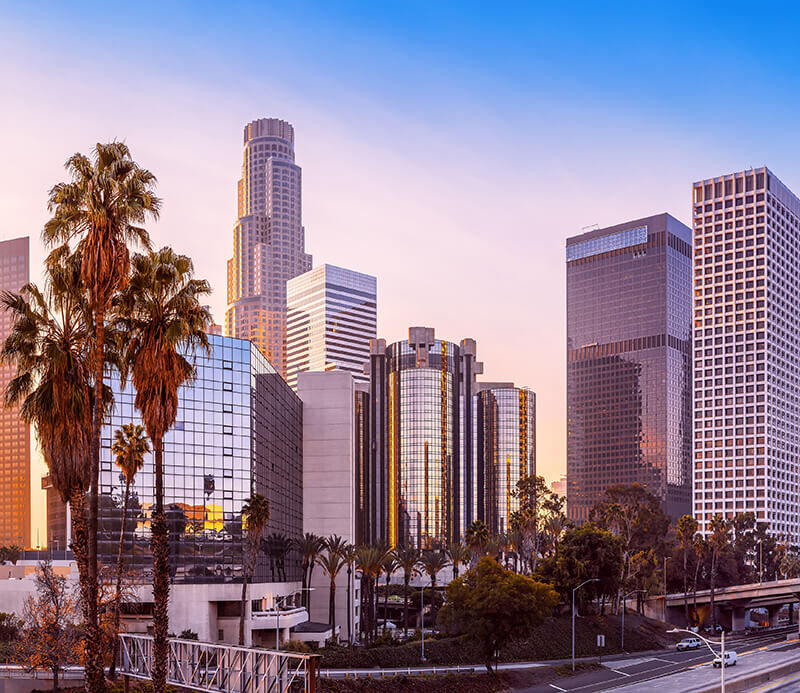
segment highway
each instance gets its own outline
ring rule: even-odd
[[[701,667],[710,668],[712,655],[706,646],[701,650],[678,652],[671,650],[639,656],[633,654],[627,658],[603,662],[603,668],[560,679],[554,682],[518,689],[517,693],[593,693],[628,686],[630,691],[664,690],[663,684],[657,679]],[[797,625],[755,635],[735,637],[726,642],[726,649],[735,650],[746,664],[748,656],[763,652],[800,651],[800,644],[797,640],[787,641],[787,634],[797,632]],[[784,683],[795,688],[769,689],[763,690],[800,691],[800,677]]]

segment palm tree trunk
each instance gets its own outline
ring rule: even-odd
[[[696,624],[694,624],[699,626],[699,621],[697,609],[697,587],[699,575],[699,571],[701,566],[701,562],[698,556],[695,572],[693,587],[693,591],[694,613]]]
[[[384,597],[384,632],[385,634],[388,618],[388,599],[389,593],[390,575],[387,575],[386,584],[386,591]]]
[[[248,571],[245,569],[243,577],[242,588],[240,602],[239,636],[238,643],[240,647],[244,647],[245,644],[244,639],[244,629],[246,614],[247,592],[248,582]]]
[[[352,647],[352,597],[351,593],[352,577],[352,567],[350,563],[348,563],[347,574],[347,628],[348,646]]]
[[[685,620],[688,628],[689,622],[688,590],[687,560],[687,550],[684,545],[683,577],[684,589]]]
[[[407,640],[408,632],[408,594],[410,578],[409,574],[405,572],[404,577],[404,636]]]
[[[717,568],[716,563],[717,563],[716,556],[716,549],[712,553],[712,562],[710,580],[710,613],[712,620],[712,625],[716,626],[715,601],[715,588]]]
[[[117,561],[116,587],[115,592],[112,653],[111,662],[109,672],[109,677],[113,679],[116,677],[115,671],[117,658],[119,650],[119,634],[121,611],[121,588],[123,571],[124,549],[124,540],[129,498],[130,486],[130,481],[126,479],[123,510]]]
[[[84,619],[88,619],[89,590],[88,577],[88,535],[86,521],[85,496],[79,489],[75,489],[70,498],[70,504],[72,535],[71,547],[79,570],[79,585]]]
[[[154,631],[153,661],[152,672],[153,693],[164,693],[166,684],[168,645],[169,556],[168,531],[164,510],[163,469],[163,438],[157,437],[153,442],[155,465],[155,511],[151,520],[151,540],[154,568],[153,585],[154,607],[153,615]]]
[[[87,688],[90,693],[105,693],[105,683],[101,652],[101,637],[98,618],[98,534],[100,431],[102,423],[102,412],[105,335],[104,327],[105,311],[101,308],[95,308],[95,368],[93,424],[91,448],[91,479],[89,499],[88,538],[88,555],[87,606],[86,610],[87,622],[87,636],[85,642],[86,653],[85,668]]]
[[[331,576],[330,581],[329,608],[329,622],[331,625],[333,635],[335,640],[338,640],[335,635],[335,592],[336,588],[335,581],[335,576]]]
[[[308,567],[305,561],[302,566],[302,590],[301,601],[303,606],[308,610],[307,598],[308,592],[307,587],[309,586],[307,582],[307,573]],[[310,613],[309,616],[310,619]]]

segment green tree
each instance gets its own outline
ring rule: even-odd
[[[550,615],[558,602],[558,595],[550,586],[505,569],[490,557],[483,557],[475,567],[450,583],[446,591],[446,603],[440,612],[439,619],[449,632],[466,635],[480,647],[487,670],[493,674],[492,664],[500,650],[512,637],[524,635]]]
[[[98,579],[97,538],[98,534],[100,431],[104,420],[103,397],[106,344],[106,320],[114,297],[128,282],[130,261],[129,244],[138,244],[149,249],[150,239],[142,224],[149,218],[158,218],[161,201],[154,193],[155,175],[137,165],[125,143],[96,144],[91,158],[76,152],[64,165],[72,180],[54,185],[49,192],[48,207],[53,216],[44,224],[43,239],[48,246],[74,243],[81,256],[80,279],[88,294],[94,337],[94,410],[92,420],[90,485],[88,523],[88,587],[86,674],[88,689],[95,693],[105,691],[98,613]]]
[[[519,508],[511,514],[509,524],[512,529],[521,533],[523,539],[520,547],[522,551],[523,559],[530,567],[531,572],[536,572],[546,525],[549,518],[563,514],[563,500],[549,488],[544,478],[540,476],[530,475],[525,475],[518,480],[512,495],[518,500]]]
[[[116,587],[114,601],[113,632],[112,654],[109,674],[111,678],[115,678],[115,670],[119,647],[119,632],[121,609],[122,583],[124,560],[124,543],[130,494],[130,488],[138,471],[143,467],[145,455],[150,453],[150,445],[144,434],[144,427],[131,422],[116,431],[111,451],[114,457],[116,466],[120,469],[125,481],[121,524],[116,571]]]
[[[710,587],[710,609],[713,625],[716,626],[717,622],[717,616],[715,606],[715,594],[721,554],[729,544],[731,528],[729,523],[719,515],[715,515],[709,523],[710,535],[709,539],[711,554]]]
[[[335,615],[336,578],[341,571],[346,565],[346,558],[347,544],[339,535],[334,535],[325,540],[324,545],[325,553],[317,556],[316,561],[330,581],[329,588],[329,612],[328,619],[334,634],[336,626]]]
[[[404,634],[407,639],[408,633],[408,614],[409,592],[410,581],[417,575],[418,566],[420,558],[419,550],[412,546],[402,546],[395,549],[393,553],[397,564],[397,568],[403,570],[404,590]]]
[[[698,522],[690,515],[684,515],[678,519],[676,536],[682,552],[683,564],[683,569],[682,573],[686,624],[689,624],[688,587],[688,559],[693,550],[693,543],[698,530]]]
[[[262,495],[254,492],[245,502],[242,508],[242,521],[243,529],[246,540],[243,549],[243,576],[240,603],[239,638],[239,647],[246,645],[244,636],[248,585],[254,573],[258,553],[261,543],[262,535],[268,523],[271,513],[269,501]]]
[[[208,282],[194,278],[191,259],[166,247],[157,251],[134,255],[130,280],[116,303],[119,330],[123,335],[124,363],[131,364],[130,376],[136,391],[134,404],[140,412],[154,451],[155,485],[155,506],[151,521],[151,543],[153,555],[154,639],[152,681],[155,693],[164,693],[166,683],[169,585],[169,547],[168,530],[164,506],[163,438],[175,422],[178,406],[178,390],[184,384],[191,381],[195,374],[195,366],[185,355],[192,357],[197,348],[208,349],[206,330],[211,318],[199,299],[210,292]],[[123,383],[129,374],[123,370]]]
[[[324,548],[325,540],[317,535],[312,533],[307,533],[298,538],[293,540],[294,544],[301,556],[302,582],[302,602],[306,609],[310,609],[309,591],[313,570],[317,557]]]

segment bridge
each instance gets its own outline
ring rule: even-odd
[[[718,610],[720,624],[735,632],[744,630],[746,626],[747,612],[752,609],[763,609],[767,611],[770,626],[776,626],[779,612],[784,605],[789,605],[791,619],[791,607],[794,602],[800,602],[800,578],[790,579],[717,588],[715,592],[715,604]],[[696,597],[697,613],[695,614],[695,597],[691,590],[685,599],[683,593],[664,595],[649,597],[646,601],[645,614],[653,618],[662,619],[674,625],[690,625],[697,622],[702,623],[706,622],[710,613],[710,590],[699,590]],[[686,624],[686,607],[688,603],[691,624]]]
[[[318,677],[317,655],[313,655],[248,648],[179,639],[169,639],[167,684],[205,693],[316,693]],[[153,650],[153,636],[120,633],[120,660],[119,673],[126,679],[152,680]]]

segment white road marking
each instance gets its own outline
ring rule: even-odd
[[[548,685],[559,691],[561,691],[565,693],[567,689],[561,688],[551,683],[551,684]]]
[[[629,677],[632,675],[616,669],[611,669],[609,670],[615,673],[620,674],[624,676]]]

